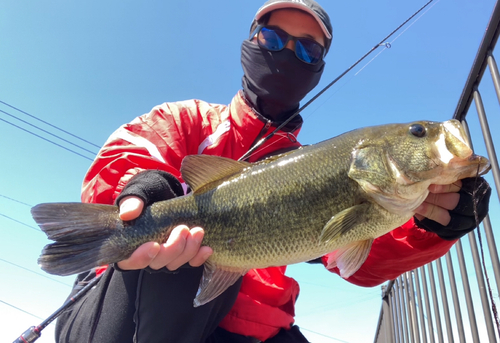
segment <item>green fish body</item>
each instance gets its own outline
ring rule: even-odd
[[[408,124],[383,125],[355,130],[317,144],[308,146],[252,164],[209,155],[192,155],[184,158],[181,169],[182,177],[194,192],[185,196],[151,204],[138,219],[128,222],[120,221],[117,206],[73,203],[40,204],[32,209],[33,218],[55,243],[46,246],[39,260],[42,269],[52,274],[67,275],[127,259],[141,244],[151,241],[165,242],[173,228],[181,224],[204,227],[205,235],[202,244],[212,247],[214,253],[205,264],[205,270],[194,305],[199,306],[215,298],[250,269],[286,265],[310,260],[335,251],[329,266],[338,266],[343,277],[351,276],[366,259],[374,239],[405,223],[414,215],[414,211],[427,197],[429,184],[450,184],[459,179],[485,173],[490,167],[488,159],[472,154],[459,121],[452,120],[442,123],[421,121]]]

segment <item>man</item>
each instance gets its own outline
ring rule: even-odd
[[[183,157],[190,154],[208,154],[238,159],[260,139],[271,132],[299,108],[299,103],[318,83],[325,65],[323,58],[331,45],[332,31],[329,17],[315,1],[270,0],[259,9],[252,24],[249,39],[242,43],[243,88],[228,106],[216,105],[197,100],[161,104],[150,112],[119,128],[107,141],[85,177],[82,195],[83,202],[118,204],[122,220],[131,220],[139,216],[144,207],[154,202],[182,195],[188,192],[178,172]],[[298,295],[298,284],[284,275],[286,267],[275,267],[251,271],[221,295],[207,304],[196,308],[192,305],[205,262],[212,252],[210,247],[202,246],[203,229],[180,226],[174,229],[165,245],[152,242],[142,245],[127,259],[107,268],[98,286],[58,322],[57,337],[60,342],[243,342],[308,342],[293,323],[295,301]],[[363,286],[374,286],[444,255],[458,238],[475,228],[475,223],[469,210],[471,198],[458,184],[433,188],[427,202],[417,209],[419,226],[412,221],[375,241],[367,261],[348,281]],[[303,120],[298,116],[248,158],[250,162],[299,147],[296,137]],[[481,189],[487,193],[478,205],[481,221],[487,211],[489,188],[481,179]],[[79,280],[94,276],[102,271],[94,271],[86,275],[80,275]],[[472,183],[465,180],[467,191]]]

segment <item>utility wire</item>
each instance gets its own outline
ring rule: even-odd
[[[4,195],[0,194],[0,197],[10,200],[14,202],[16,202],[29,207],[32,207],[32,205],[28,204],[18,200],[8,197]]]
[[[94,155],[96,154],[95,152],[87,149],[79,145],[65,139],[59,136],[41,128],[24,120],[17,117],[5,111],[1,110],[0,111],[0,112],[5,114],[24,123],[25,124],[35,128],[45,133],[61,140],[69,144],[81,149]]]
[[[26,115],[43,123],[49,126],[67,134],[71,136],[89,144],[99,149],[101,147],[97,145],[84,139],[69,132],[56,126],[49,123],[41,119],[22,110],[5,102],[0,100],[0,103],[4,104],[4,105],[16,110]]]
[[[0,120],[17,128],[33,135],[37,137],[53,144],[61,148],[80,156],[88,160],[92,161],[94,160],[90,158],[79,153],[75,151],[65,147],[57,143],[43,137],[30,131],[19,126],[3,119],[1,117]]]
[[[0,258],[0,261],[7,263],[14,266],[30,272],[48,279],[66,286],[68,287],[72,287],[72,286],[58,280],[50,277],[41,273],[34,271],[30,269],[14,263]]]
[[[44,320],[44,318],[42,318],[34,314],[24,310],[11,304],[6,302],[2,300],[0,300],[0,302],[4,304],[20,311],[24,313],[32,316],[41,320]]]
[[[300,329],[301,330],[307,331],[315,334],[321,336],[334,340],[339,342],[346,343],[350,343],[350,342],[343,340],[335,338],[331,336],[326,335],[312,330],[307,329],[301,326]]]
[[[1,213],[0,212],[0,216],[4,217],[15,222],[20,224],[37,231],[40,232],[42,232],[39,228],[26,224],[13,218],[8,216]]]

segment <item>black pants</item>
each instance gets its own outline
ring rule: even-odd
[[[119,272],[110,267],[104,274],[95,288],[91,290],[70,309],[59,317],[56,327],[56,341],[60,343],[87,343],[91,342],[122,343],[165,342],[188,343],[255,343],[255,339],[230,333],[218,327],[219,323],[229,311],[233,305],[241,285],[241,279],[213,301],[199,307],[193,307],[193,302],[204,267],[194,268],[182,268],[176,273],[167,273],[163,272],[151,273],[143,270],[135,271]],[[284,330],[267,342],[291,342],[308,343],[296,326],[291,330]],[[81,289],[81,279],[95,276],[81,274],[78,278],[70,297]]]

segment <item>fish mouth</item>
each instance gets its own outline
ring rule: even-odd
[[[458,120],[449,120],[441,124],[441,131],[434,146],[435,158],[432,159],[436,165],[442,168],[442,173],[432,180],[434,184],[446,184],[460,179],[477,176],[485,174],[491,169],[491,165],[488,159],[482,156],[475,154],[469,144],[465,130]]]
[[[476,173],[476,175],[483,175],[490,171],[491,167],[491,165],[490,161],[486,158],[482,156],[473,154],[466,160],[466,164],[470,165],[471,169],[475,169]]]
[[[464,159],[474,154],[467,139],[467,135],[464,128],[458,120],[453,119],[445,122],[442,124],[443,132],[445,138],[444,140],[446,148],[451,154],[459,158]]]
[[[461,168],[464,168],[463,175],[469,175],[473,176],[478,175],[482,175],[486,173],[491,169],[491,165],[488,159],[482,156],[474,154],[467,139],[467,135],[464,128],[458,120],[453,119],[443,123],[443,130],[445,146],[448,153],[454,156],[450,159],[449,163]]]

